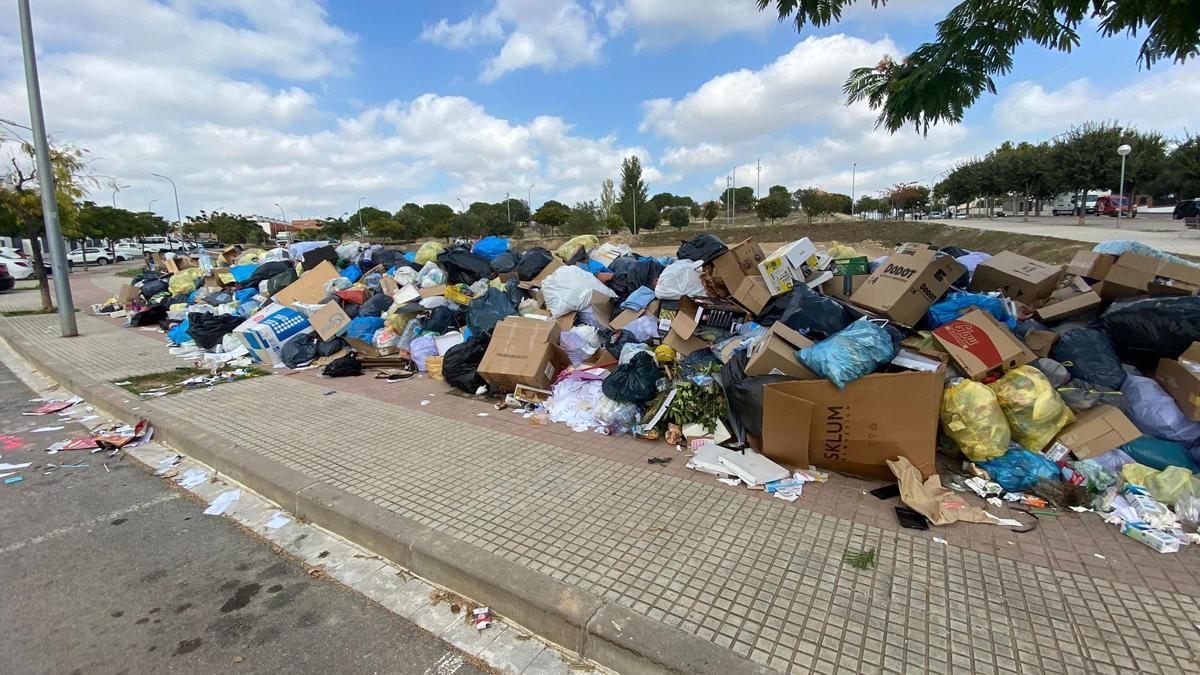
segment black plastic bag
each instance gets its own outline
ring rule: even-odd
[[[289,265],[288,268],[267,280],[266,292],[268,297],[273,296],[298,279],[294,266]]]
[[[479,376],[477,370],[487,349],[488,339],[484,336],[474,335],[469,339],[449,349],[444,356],[442,370],[446,382],[465,392],[473,394],[482,386],[486,386],[486,382]]]
[[[318,350],[319,336],[315,333],[305,333],[293,337],[282,344],[280,351],[281,362],[288,368],[300,368],[310,364],[318,357]]]
[[[344,312],[349,318],[353,319],[358,317],[362,305],[343,301],[341,305]]]
[[[493,272],[500,273],[508,273],[513,271],[516,267],[519,259],[519,255],[512,251],[505,251],[491,260],[490,265]]]
[[[698,261],[710,262],[715,258],[728,251],[728,247],[716,236],[711,234],[701,234],[690,240],[682,242],[677,251],[677,258]]]
[[[160,324],[166,320],[168,312],[168,305],[160,303],[161,304],[152,305],[145,308],[130,315],[129,322],[131,326],[138,327]]]
[[[357,376],[362,374],[362,365],[355,354],[352,352],[327,364],[322,371],[322,374],[329,377],[334,377]]]
[[[618,305],[640,287],[653,288],[657,280],[664,268],[657,260],[629,261],[625,258],[619,258],[626,261],[614,268],[614,274],[607,286],[617,294],[616,301]]]
[[[422,321],[422,326],[423,330],[440,334],[444,334],[450,331],[457,329],[459,324],[458,319],[454,311],[445,306],[440,306],[432,310],[429,317]]]
[[[383,250],[372,252],[370,264],[372,267],[376,265],[382,265],[387,270],[398,265],[401,261],[408,262],[404,255],[404,251],[399,249],[385,249]]]
[[[619,358],[623,348],[627,344],[641,344],[639,340],[630,332],[622,329],[613,330],[605,333],[604,329],[600,329],[600,333],[604,339],[602,347],[612,355]]]
[[[234,315],[218,315],[207,313],[193,312],[188,314],[188,324],[187,333],[201,349],[210,349],[221,343],[224,336],[230,333],[245,320],[241,317]]]
[[[778,321],[815,341],[823,339],[840,331],[850,324],[853,319],[845,307],[837,301],[813,291],[801,283],[787,293],[788,301]]]
[[[256,268],[248,279],[240,285],[243,288],[253,287],[257,288],[260,283],[269,279],[283,272],[287,269],[293,267],[293,263],[286,261],[270,261],[261,264]]]
[[[382,316],[394,303],[394,298],[383,293],[377,293],[359,306],[358,316]]]
[[[639,352],[632,357],[628,363],[619,366],[602,382],[602,390],[605,396],[617,402],[630,402],[641,405],[657,396],[657,382],[662,372],[651,353],[647,352]]]
[[[507,292],[490,286],[485,294],[472,300],[468,306],[467,313],[467,325],[473,335],[490,335],[499,321],[516,313],[515,309],[509,299]]]
[[[203,302],[212,306],[218,306],[232,301],[234,298],[233,294],[226,291],[216,291],[218,292],[211,293],[203,298]]]
[[[510,278],[506,286],[506,294],[510,303],[514,308],[519,307],[520,303],[526,299],[532,297],[530,291],[520,287],[517,278]]]
[[[160,280],[160,274],[156,272],[148,270],[144,270],[132,279],[130,283],[135,285],[140,283],[143,284]]]
[[[492,275],[491,263],[486,259],[466,251],[454,250],[447,250],[437,256],[438,265],[447,273],[447,284],[471,284],[481,279],[490,279]]]
[[[1126,377],[1121,361],[1108,337],[1103,331],[1091,328],[1075,328],[1062,334],[1051,350],[1051,358],[1066,365],[1071,375],[1093,385],[1115,390],[1120,388]]]
[[[940,252],[955,258],[961,257],[970,254],[971,252],[956,246],[946,246],[939,248]]]
[[[164,292],[168,291],[169,285],[167,281],[161,280],[152,280],[152,281],[145,282],[141,288],[141,293],[144,298],[148,300],[158,294]]]
[[[349,347],[348,343],[341,336],[336,336],[329,340],[322,340],[317,343],[317,350],[318,356],[323,357],[331,356]]]
[[[544,248],[536,247],[526,251],[522,255],[515,268],[519,281],[531,281],[541,273],[546,266],[552,262],[554,255]]]
[[[734,356],[715,376],[724,391],[730,432],[740,443],[746,443],[748,434],[761,438],[764,394],[764,387],[769,384],[796,380],[796,378],[784,375],[771,375],[755,377],[747,377],[744,371],[749,359],[745,350],[737,352]]]
[[[1160,358],[1174,359],[1181,355],[1193,341],[1200,340],[1200,296],[1177,296],[1144,300],[1110,308],[1097,323],[1109,336],[1121,360],[1146,370],[1154,368]]]

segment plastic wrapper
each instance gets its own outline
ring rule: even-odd
[[[1195,532],[1200,525],[1200,498],[1190,493],[1182,493],[1175,505],[1175,513],[1180,524],[1188,531]]]
[[[1124,382],[1126,374],[1109,338],[1104,332],[1090,328],[1074,328],[1063,333],[1051,350],[1051,356],[1066,366],[1073,377],[1081,379],[1091,384],[1115,390],[1120,388]]]
[[[594,235],[587,234],[574,237],[563,244],[554,253],[564,261],[571,261],[579,252],[582,248],[585,254],[595,248],[599,245],[599,239]]]
[[[992,480],[1011,492],[1019,492],[1031,489],[1041,480],[1053,481],[1059,479],[1060,473],[1058,466],[1040,454],[1021,448],[1013,447],[1002,456],[977,464],[988,473]]]
[[[1135,240],[1109,240],[1095,245],[1092,252],[1119,256],[1125,253],[1132,252],[1192,267],[1197,265],[1193,262]]]
[[[1011,370],[989,385],[994,392],[1008,422],[1013,439],[1024,448],[1036,452],[1043,450],[1064,427],[1074,421],[1074,415],[1044,375],[1033,366],[1023,365]]]
[[[1174,400],[1155,380],[1137,375],[1129,374],[1121,388],[1121,396],[1115,398],[1114,404],[1121,408],[1138,429],[1144,434],[1163,440],[1177,442],[1187,446],[1195,445],[1200,439],[1200,422],[1191,421],[1183,414]]]
[[[1134,462],[1121,467],[1121,475],[1124,481],[1131,484],[1145,487],[1152,478],[1161,471],[1139,463]]]
[[[1160,358],[1174,359],[1181,355],[1193,341],[1200,340],[1200,296],[1172,296],[1146,299],[1121,305],[1115,304],[1103,314],[1098,324],[1108,335],[1122,361],[1144,369],[1152,369]]]
[[[800,349],[797,356],[805,366],[820,376],[830,380],[840,389],[844,389],[847,384],[873,372],[894,358],[896,349],[887,331],[866,319],[860,319],[827,339],[813,346]]]
[[[616,401],[601,393],[595,398],[591,412],[596,421],[607,430],[610,435],[620,435],[628,432],[640,422],[641,413],[638,404]]]
[[[682,297],[706,297],[707,293],[700,279],[699,267],[700,263],[688,260],[678,260],[665,268],[658,277],[655,293],[659,299],[676,300]]]
[[[541,289],[546,307],[555,318],[574,311],[580,311],[591,305],[592,291],[598,291],[612,298],[613,293],[593,276],[582,269],[574,266],[565,266],[557,269],[543,281]]]
[[[928,312],[928,320],[931,328],[937,328],[956,319],[975,307],[988,312],[1000,322],[1005,324],[1011,329],[1015,329],[1017,325],[1016,318],[1010,315],[1003,301],[998,293],[979,293],[959,291],[950,291],[943,300],[931,306]]]
[[[1175,505],[1184,494],[1194,497],[1200,495],[1200,480],[1195,477],[1191,471],[1179,466],[1171,466],[1148,478],[1145,486],[1155,499],[1170,506]]]
[[[396,346],[399,340],[399,335],[385,326],[376,331],[372,338],[372,344],[377,348],[384,348]]]
[[[659,323],[656,317],[650,316],[642,316],[630,322],[625,326],[625,330],[632,334],[639,341],[646,342],[660,337],[659,328]]]
[[[411,359],[417,367],[419,371],[424,372],[427,370],[425,359],[430,356],[438,356],[435,340],[433,335],[422,335],[412,340],[409,348]]]
[[[1008,424],[994,393],[988,386],[971,380],[962,379],[944,389],[940,411],[941,429],[971,461],[984,461],[1001,456],[1008,450],[1011,440]]]
[[[1093,459],[1070,462],[1069,466],[1084,478],[1083,487],[1090,492],[1099,494],[1118,484],[1118,475]]]

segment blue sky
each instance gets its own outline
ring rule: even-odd
[[[471,2],[264,0],[111,0],[105,3],[41,0],[34,7],[48,125],[59,141],[79,144],[93,152],[92,171],[119,180],[123,205],[174,215],[168,185],[149,176],[155,171],[176,179],[184,213],[219,208],[255,213],[316,217],[353,211],[359,198],[391,211],[408,201],[495,201],[535,186],[532,201],[595,199],[605,178],[616,178],[622,156],[640,155],[652,189],[712,199],[735,169],[739,184],[754,186],[754,165],[761,156],[763,190],[775,183],[850,192],[852,176],[859,195],[902,181],[931,181],[957,161],[985,152],[1004,139],[1043,139],[1085,120],[1118,118],[1178,136],[1193,117],[1200,73],[1194,63],[1138,70],[1136,38],[1102,38],[1086,30],[1082,47],[1070,55],[1026,45],[1018,51],[1014,72],[998,80],[999,96],[984,96],[959,126],[935,128],[926,138],[907,130],[892,136],[873,129],[873,114],[863,106],[844,107],[840,86],[850,68],[874,63],[883,53],[899,56],[933,35],[934,24],[953,3],[942,0],[896,2],[878,11],[861,1],[838,25],[800,32],[756,11],[753,0],[476,0]],[[0,118],[27,120],[14,11],[13,20],[0,22],[0,104]],[[111,190],[98,190],[95,198],[112,199]]]

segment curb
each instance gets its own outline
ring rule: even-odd
[[[49,352],[0,322],[0,337],[33,366],[110,416],[129,421],[145,417],[155,428],[155,437],[280,504],[283,509],[376,553],[431,582],[492,608],[497,614],[604,667],[623,673],[774,673],[711,642],[676,629],[445,534],[232,443],[186,419],[157,408],[153,401],[143,400],[110,383],[97,380],[53,358]]]

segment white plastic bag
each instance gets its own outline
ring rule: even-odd
[[[622,347],[619,357],[619,365],[623,365],[628,364],[637,353],[643,352],[647,352],[654,356],[654,352],[645,344],[637,343],[625,343]]]
[[[438,265],[433,262],[426,262],[418,274],[417,279],[418,286],[422,288],[429,288],[446,283],[446,274]]]
[[[351,241],[339,245],[335,250],[340,260],[354,262],[360,256],[365,247],[360,241]]]
[[[623,330],[631,334],[640,342],[646,342],[660,337],[659,328],[659,322],[656,316],[642,316],[627,324]]]
[[[615,297],[615,293],[598,280],[595,276],[574,265],[559,267],[545,279],[541,288],[546,307],[555,318],[559,317],[574,311],[580,311],[591,305],[592,291],[598,291],[610,297]]]
[[[414,283],[418,280],[418,271],[413,269],[410,267],[402,267],[397,270],[394,275],[397,285],[402,287]]]
[[[678,260],[666,267],[660,275],[655,290],[656,297],[660,299],[675,300],[685,296],[690,297],[706,297],[707,294],[700,279],[699,268],[703,263],[689,260]]]

